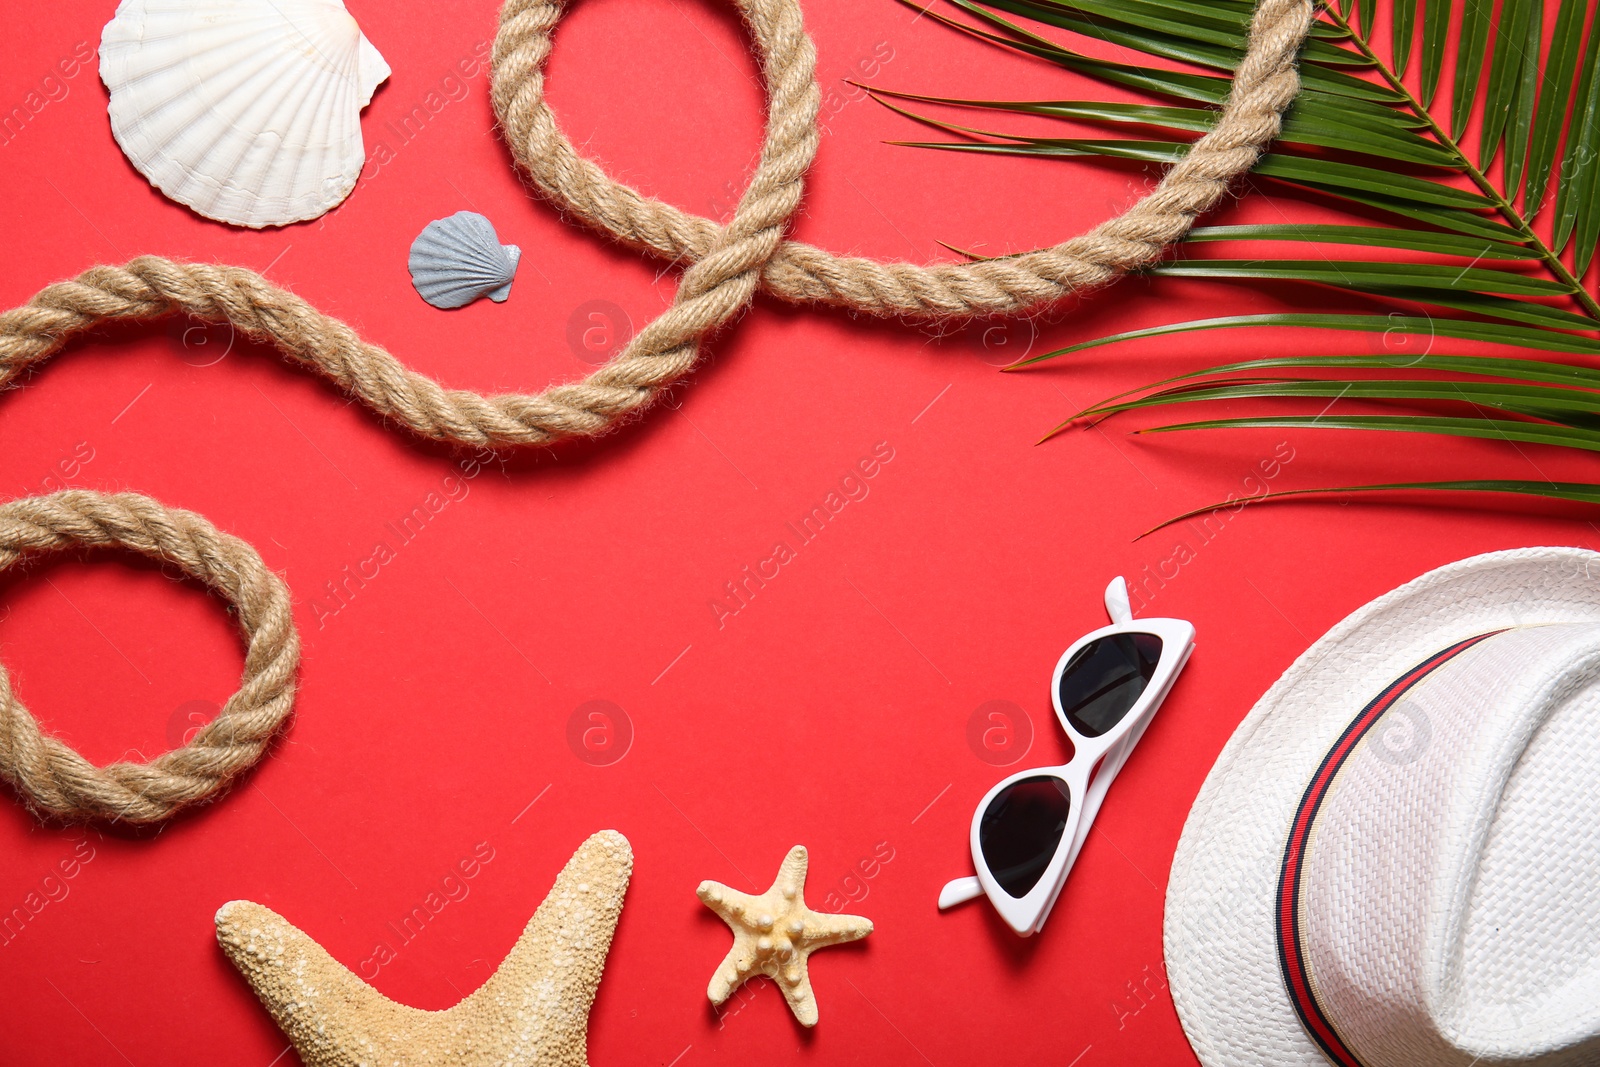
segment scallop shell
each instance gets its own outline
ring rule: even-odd
[[[104,32],[100,49],[101,77],[110,91],[110,118],[114,135],[129,161],[164,194],[209,218],[255,229],[317,218],[344,200],[354,188],[365,159],[359,114],[391,71],[339,0],[122,0]]]
[[[492,223],[481,214],[463,211],[429,223],[412,243],[409,258],[409,268],[414,286],[423,299],[436,307],[448,309],[464,306],[484,295],[497,302],[506,301],[522,254],[518,245],[501,245]]]

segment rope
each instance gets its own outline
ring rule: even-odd
[[[8,673],[0,665],[0,775],[37,811],[72,820],[100,819],[144,824],[162,821],[184,807],[210,798],[257,761],[292,710],[300,648],[287,587],[248,543],[221,532],[195,513],[167,508],[145,496],[72,490],[0,505],[0,573],[30,558],[76,546],[119,546],[174,565],[230,601],[248,643],[241,688],[190,742],[147,763],[119,762],[98,769],[62,741],[42,732],[37,721],[13,693]]]
[[[925,266],[842,257],[784,238],[818,145],[815,51],[796,0],[738,0],[761,58],[769,115],[758,167],[731,220],[724,226],[642,195],[580,156],[558,127],[544,97],[543,71],[565,0],[506,0],[494,46],[492,84],[494,108],[517,160],[549,198],[584,222],[638,248],[687,264],[672,305],[589,377],[532,394],[486,395],[443,387],[296,296],[244,268],[139,257],[122,266],[100,266],[44,289],[24,306],[0,314],[0,389],[99,323],[180,315],[229,324],[249,338],[275,344],[291,361],[324,375],[379,414],[424,437],[468,446],[522,446],[600,434],[645,407],[696,364],[700,341],[746,309],[758,288],[792,303],[823,303],[870,314],[939,321],[1025,312],[1149,264],[1225,195],[1230,180],[1249,169],[1274,136],[1299,87],[1296,58],[1312,20],[1313,0],[1258,0],[1247,49],[1216,123],[1144,198],[1122,215],[1052,248],[978,263]],[[43,734],[0,672],[0,773],[36,808],[64,818],[154,822],[213,795],[256,760],[291,710],[298,650],[287,590],[251,547],[187,512],[169,510],[143,497],[73,491],[0,505],[0,571],[29,554],[75,544],[120,545],[176,563],[232,600],[250,643],[242,689],[192,742],[147,764],[117,763],[98,770],[61,741]]]
[[[1311,0],[1257,0],[1246,51],[1216,123],[1166,175],[1158,187],[1117,218],[1051,248],[972,264],[921,265],[840,257],[801,242],[784,241],[761,268],[762,289],[792,303],[826,303],[873,315],[941,319],[1017,313],[1059,300],[1069,292],[1099,286],[1153,261],[1225,195],[1229,181],[1250,169],[1280,130],[1281,116],[1300,90],[1296,59],[1314,17]],[[615,181],[579,153],[559,129],[544,97],[542,70],[551,50],[550,34],[567,0],[507,0],[493,51],[492,90],[494,106],[516,160],[551,199],[585,222],[629,244],[678,261],[704,262],[739,221],[737,214],[726,230],[710,219],[689,214]],[[779,121],[802,94],[815,97],[814,52],[806,38],[794,54],[768,54],[765,67],[773,117],[768,128],[768,151],[776,133],[784,147],[811,160],[818,136],[809,115],[804,129],[785,130]],[[798,0],[738,0],[760,40],[763,22],[777,20],[800,34]]]
[[[384,349],[362,341],[351,328],[244,268],[141,257],[122,267],[97,267],[43,290],[26,305],[0,315],[0,387],[60,349],[71,338],[108,320],[153,318],[177,312],[208,321],[227,322],[251,338],[274,343],[291,359],[330,378],[374,411],[427,438],[476,446],[521,446],[600,434],[647,405],[694,366],[701,340],[747,307],[758,286],[787,301],[826,303],[872,314],[937,320],[1024,312],[1150,263],[1225,194],[1229,180],[1248,169],[1279,130],[1281,114],[1297,93],[1296,53],[1311,23],[1312,0],[1258,0],[1246,55],[1215,125],[1148,195],[1121,216],[1052,248],[985,262],[925,266],[839,257],[781,236],[797,208],[818,140],[814,45],[803,29],[798,0],[739,0],[760,55],[769,103],[769,119],[757,172],[726,227],[643,196],[580,156],[558,128],[543,95],[543,69],[564,4],[558,0],[506,0],[495,43],[492,74],[494,106],[517,159],[545,193],[576,216],[622,240],[688,264],[672,305],[588,378],[530,394],[485,395],[448,388],[407,368]]]

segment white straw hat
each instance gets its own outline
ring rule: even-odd
[[[1200,791],[1177,848],[1166,901],[1165,945],[1171,991],[1188,1038],[1205,1067],[1472,1067],[1600,1065],[1600,553],[1543,547],[1488,554],[1436,569],[1356,611],[1306,651],[1257,703],[1230,740]]]

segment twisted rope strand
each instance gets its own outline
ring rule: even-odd
[[[758,168],[726,227],[642,195],[580,156],[557,125],[544,97],[543,71],[566,0],[506,0],[493,50],[493,104],[516,159],[546,195],[571,214],[629,244],[688,264],[672,304],[589,377],[532,394],[486,395],[443,387],[297,297],[245,268],[138,257],[124,266],[100,266],[43,290],[24,306],[0,314],[0,389],[82,333],[109,320],[148,320],[175,313],[231,325],[248,337],[275,344],[291,361],[324,375],[379,414],[426,438],[475,446],[520,446],[600,434],[645,407],[696,364],[700,341],[743,311],[759,287],[789,302],[829,304],[876,315],[942,320],[1027,311],[1152,262],[1225,194],[1230,180],[1249,169],[1280,129],[1281,115],[1299,89],[1295,58],[1312,22],[1312,0],[1258,0],[1246,53],[1216,123],[1145,197],[1121,216],[1051,248],[979,263],[924,266],[837,256],[782,236],[799,205],[818,143],[815,53],[796,0],[738,0],[761,58],[769,115]],[[291,710],[299,648],[286,589],[251,547],[187,512],[169,510],[145,497],[72,491],[0,506],[0,567],[69,545],[120,545],[176,563],[232,600],[250,642],[241,689],[192,742],[147,764],[117,763],[98,770],[61,741],[43,734],[0,668],[0,771],[34,807],[65,818],[155,822],[214,794],[258,759]]]
[[[382,348],[363,342],[351,328],[244,268],[139,257],[123,267],[98,267],[41,291],[29,304],[0,315],[0,387],[60,349],[70,338],[108,320],[153,318],[176,312],[232,325],[250,337],[275,343],[291,360],[325,375],[376,412],[427,438],[475,446],[522,446],[600,434],[644,407],[694,366],[700,340],[746,308],[758,286],[788,301],[829,303],[877,315],[946,319],[1026,311],[1150,262],[1225,194],[1228,182],[1255,163],[1299,87],[1294,59],[1311,23],[1312,0],[1259,0],[1247,51],[1216,124],[1146,197],[1121,216],[1052,248],[980,263],[924,266],[836,256],[781,236],[801,199],[803,180],[818,145],[815,55],[796,0],[739,0],[761,57],[770,116],[758,169],[727,227],[641,195],[580,156],[557,126],[543,95],[543,69],[564,4],[561,0],[508,0],[502,10],[493,58],[493,100],[513,152],[538,185],[569,212],[627,242],[689,264],[672,305],[588,378],[530,394],[486,395],[448,388],[409,369]]]
[[[247,542],[223,533],[192,512],[170,509],[140,494],[105,495],[79,489],[0,505],[0,572],[31,558],[76,546],[118,546],[173,564],[225,597],[236,608],[238,624],[249,641],[240,689],[190,742],[147,763],[117,762],[98,769],[62,741],[42,732],[36,719],[15,696],[7,672],[0,665],[0,773],[35,810],[69,820],[100,819],[144,824],[162,821],[184,807],[215,796],[234,777],[257,762],[292,710],[300,651],[288,589]]]
[[[1021,312],[1058,300],[1069,292],[1102,285],[1121,274],[1152,262],[1225,194],[1229,181],[1249,169],[1280,130],[1281,116],[1299,90],[1296,58],[1314,17],[1311,0],[1260,0],[1253,16],[1248,47],[1216,123],[1166,175],[1157,188],[1122,215],[1053,248],[972,264],[923,265],[836,256],[810,245],[786,240],[763,268],[762,289],[792,303],[827,303],[874,315],[942,319]],[[699,260],[709,253],[723,227],[638,192],[583,158],[560,130],[543,95],[542,69],[551,49],[550,35],[566,0],[511,0],[504,6],[493,55],[492,92],[494,106],[514,156],[547,196],[574,216],[628,244],[677,260]],[[789,8],[796,0],[751,0],[743,5],[750,16]],[[769,74],[769,92],[794,83],[774,84]]]

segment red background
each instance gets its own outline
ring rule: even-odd
[[[452,474],[463,457],[397,432],[269,351],[179,323],[120,329],[76,345],[0,400],[0,493],[18,497],[65,485],[146,492],[250,540],[293,587],[306,652],[295,722],[267,761],[220,803],[144,835],[41,825],[8,797],[0,810],[0,912],[19,906],[75,849],[93,859],[0,950],[0,1063],[291,1064],[295,1056],[213,942],[212,913],[234,897],[271,905],[355,968],[384,940],[398,949],[373,982],[388,997],[424,1008],[447,1007],[491,974],[580,840],[610,826],[633,841],[637,869],[589,1030],[595,1063],[1193,1063],[1160,974],[1166,872],[1189,805],[1215,754],[1257,696],[1310,640],[1361,603],[1433,566],[1495,548],[1592,540],[1580,511],[1505,512],[1441,502],[1321,502],[1265,507],[1132,540],[1158,520],[1237,491],[1275,453],[1273,488],[1448,476],[1559,476],[1572,465],[1542,449],[1306,431],[1128,438],[1134,419],[1033,444],[1076,405],[1188,368],[1286,344],[1364,351],[1367,339],[1205,335],[1091,352],[1023,375],[995,372],[1007,359],[1108,331],[1231,310],[1329,305],[1326,294],[1140,279],[1030,326],[982,324],[947,336],[759,298],[666,405],[598,444],[532,452],[489,465],[337,613],[325,587]],[[390,126],[424,102],[494,32],[494,0],[350,0],[349,7],[396,71],[364,117],[369,153],[391,148],[345,205],[316,223],[257,233],[206,222],[153,192],[115,148],[93,62],[0,147],[0,306],[20,304],[45,283],[147,252],[259,269],[453,387],[531,390],[587,371],[568,327],[590,301],[611,302],[641,325],[669,301],[675,276],[530,199],[496,136],[482,73],[407,140]],[[795,235],[835,250],[918,260],[949,258],[937,241],[987,252],[1036,246],[1085,229],[1136,197],[1148,175],[1112,165],[956,156],[885,145],[922,131],[849,90],[849,74],[910,91],[1017,99],[1105,95],[1074,76],[967,41],[895,3],[806,2],[831,114]],[[965,835],[975,800],[1007,770],[1066,758],[1045,685],[1062,647],[1103,620],[1099,591],[1114,573],[1147,580],[1144,611],[1193,620],[1199,651],[1117,786],[1043,935],[1019,941],[980,903],[941,916],[933,904],[944,880],[970,871]],[[219,605],[196,588],[116,554],[31,568],[0,583],[0,651],[24,702],[95,762],[160,751],[236,686],[242,650]],[[759,146],[763,100],[744,33],[727,5],[686,0],[583,0],[559,30],[550,95],[573,141],[643,190],[700,213],[725,214]],[[793,843],[811,848],[810,902],[869,915],[873,937],[814,959],[821,1025],[804,1033],[767,983],[714,1013],[703,990],[730,937],[692,892],[705,877],[761,891]],[[408,244],[426,221],[470,207],[525,251],[511,300],[444,314],[418,300],[404,269]],[[113,1],[5,5],[0,106],[20,105],[81,41],[95,48]],[[720,627],[711,603],[882,441],[894,456],[816,540]],[[621,760],[598,766],[569,741],[569,720],[593,699],[622,708],[633,738]],[[996,767],[969,740],[969,721],[991,700],[1017,706],[1032,737]],[[409,945],[390,931],[476,849],[493,856]],[[1226,222],[1314,217],[1322,208],[1266,186],[1224,209]]]

